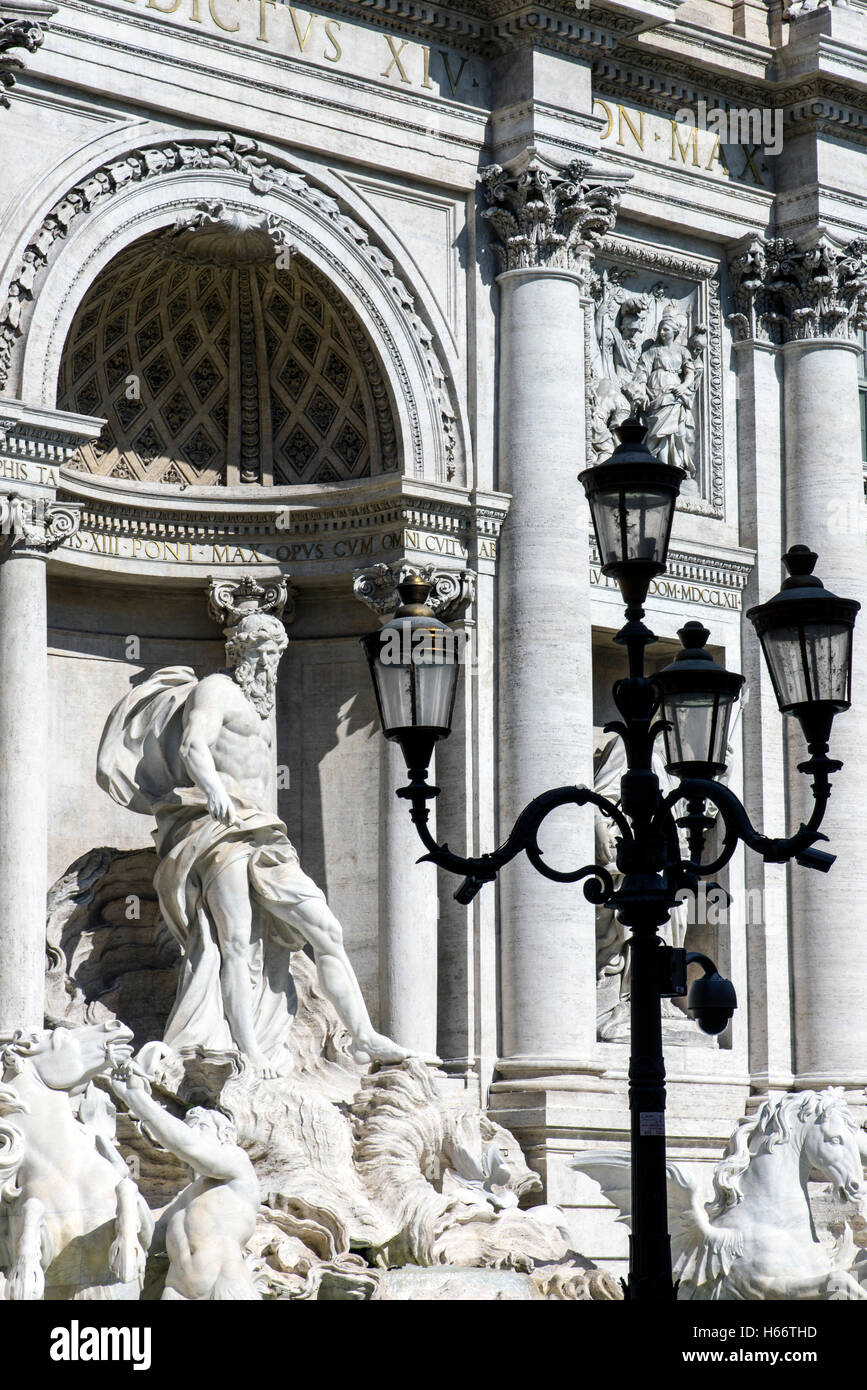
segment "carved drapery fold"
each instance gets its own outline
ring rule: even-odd
[[[587,274],[589,253],[612,231],[619,203],[626,184],[620,175],[599,169],[586,160],[576,159],[560,170],[548,163],[531,148],[504,167],[495,164],[483,169],[479,180],[489,206],[482,214],[495,236],[491,244],[501,271],[524,269],[561,269]]]
[[[859,238],[844,246],[834,241],[822,226],[802,239],[751,237],[746,247],[729,262],[735,311],[726,318],[736,341],[752,340],[776,345],[825,338],[853,340],[858,330],[867,327],[867,239]]]

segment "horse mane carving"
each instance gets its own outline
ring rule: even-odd
[[[728,1142],[713,1177],[714,1199],[707,1212],[711,1221],[744,1200],[740,1180],[755,1157],[772,1152],[778,1145],[788,1143],[791,1138],[794,1126],[820,1120],[832,1110],[840,1115],[854,1132],[857,1126],[845,1103],[845,1091],[837,1086],[820,1093],[812,1091],[784,1096],[781,1100],[764,1102],[754,1116],[742,1121]]]

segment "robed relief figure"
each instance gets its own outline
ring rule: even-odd
[[[132,690],[111,712],[98,752],[98,784],[123,806],[156,819],[155,841],[159,860],[154,882],[164,919],[185,952],[177,996],[163,1040],[179,1053],[237,1048],[264,1075],[281,1075],[291,1069],[289,1034],[296,1001],[290,956],[308,943],[313,951],[321,987],[352,1036],[357,1060],[399,1061],[410,1053],[373,1029],[355,974],[344,949],[341,927],[316,884],[302,870],[284,824],[265,807],[274,760],[271,714],[274,705],[278,664],[289,640],[278,616],[249,611],[226,633],[227,668],[198,681],[190,667],[166,667]]]

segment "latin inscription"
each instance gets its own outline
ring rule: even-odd
[[[351,559],[363,563],[375,557],[389,556],[394,551],[415,551],[425,555],[467,560],[468,549],[459,539],[409,529],[376,535],[340,537],[332,540],[269,542],[252,545],[241,543],[205,543],[115,535],[85,530],[74,533],[66,543],[66,548],[79,553],[124,560],[214,566],[222,565],[251,567],[262,564],[289,563],[293,565]],[[479,542],[479,553],[482,558],[496,559],[496,542],[491,539]]]
[[[698,604],[709,607],[740,611],[741,607],[741,595],[739,590],[730,590],[711,585],[705,585],[664,577],[650,581],[649,596],[671,599],[681,603]],[[615,581],[602,573],[599,567],[590,565],[591,584],[596,587],[608,588],[619,592],[619,588]]]
[[[408,39],[386,31],[367,29],[350,21],[270,0],[121,0],[123,4],[187,30],[212,33],[225,40],[262,46],[270,53],[281,53],[388,83],[404,90],[412,89],[457,100],[479,101],[480,83],[473,59],[454,51]]]
[[[25,460],[18,460],[0,459],[0,481],[27,482],[49,487],[56,488],[60,485],[60,475],[57,467],[29,462]]]
[[[640,154],[656,162],[756,187],[768,187],[768,171],[759,145],[724,145],[716,133],[666,117],[657,112],[645,110],[595,97],[593,104],[594,114],[602,116],[606,123],[600,135],[602,145],[633,154]]]

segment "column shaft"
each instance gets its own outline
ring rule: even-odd
[[[437,875],[434,865],[415,863],[424,850],[410,817],[407,801],[397,798],[394,791],[408,782],[406,766],[398,744],[383,739],[380,805],[380,875],[379,954],[380,1028],[389,1036],[424,1055],[436,1054],[437,1020]],[[435,813],[431,812],[431,830],[436,833]]]
[[[867,1013],[867,944],[862,921],[867,885],[861,790],[864,750],[867,745],[867,564],[865,560],[865,517],[855,350],[843,341],[792,342],[783,349],[785,365],[786,503],[787,544],[806,543],[820,555],[816,571],[831,591],[860,600],[863,607],[856,624],[852,708],[835,720],[830,755],[844,760],[844,770],[834,778],[834,791],[823,826],[837,861],[827,876],[794,866],[790,870],[792,952],[795,999],[795,1067],[798,1085],[811,1088],[831,1084],[863,1085],[867,1064],[867,1034],[854,1024]],[[794,722],[789,720],[790,796],[792,826],[803,817],[810,802],[808,780],[794,768],[805,755],[803,737]]]
[[[47,682],[45,558],[14,550],[0,567],[0,746],[5,777],[0,806],[0,898],[3,920],[0,930],[0,1034],[19,1028],[43,1027],[47,872]]]
[[[773,346],[749,340],[737,344],[739,501],[742,544],[755,548],[756,559],[743,600],[743,611],[772,597],[779,589],[784,524],[782,410],[782,359]],[[746,942],[750,986],[749,1039],[750,1074],[755,1088],[789,1088],[792,1074],[792,1042],[786,866],[767,864],[756,854],[745,853],[745,886],[748,892]],[[743,717],[744,759],[744,801],[754,822],[770,834],[785,834],[787,810],[786,769],[784,728],[761,650],[750,623],[744,622],[743,667],[749,699]]]
[[[584,320],[578,276],[565,270],[510,270],[500,276],[499,486],[513,498],[501,541],[499,705],[500,834],[503,838],[528,800],[551,787],[579,782],[592,785],[592,693],[587,508],[576,475],[585,465]],[[502,1006],[501,1071],[510,1076],[580,1069],[592,1052],[595,1038],[595,915],[578,887],[543,879],[522,856],[500,875]],[[558,868],[576,867],[594,860],[593,816],[588,811],[561,811],[547,820],[539,840],[547,861]]]

